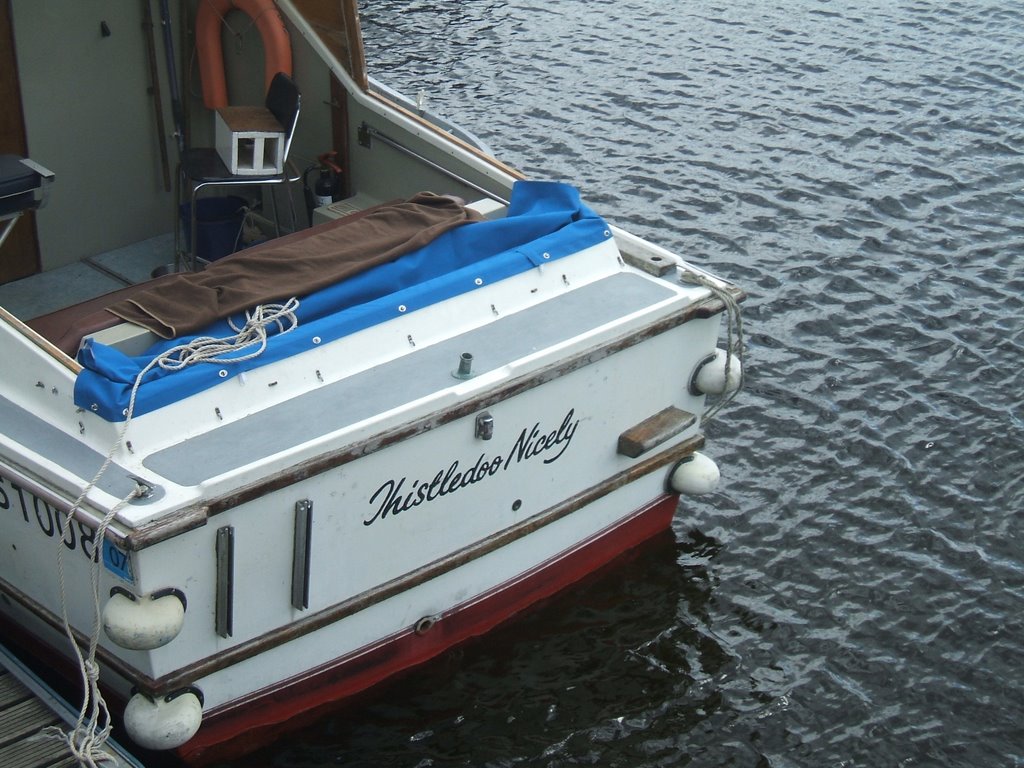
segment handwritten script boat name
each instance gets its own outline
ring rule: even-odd
[[[471,468],[465,471],[457,458],[445,469],[441,469],[430,479],[414,480],[410,487],[408,476],[385,481],[369,499],[370,506],[376,505],[372,516],[363,520],[363,525],[368,526],[391,515],[396,515],[455,492],[494,476],[526,461],[541,458],[544,464],[550,464],[558,460],[568,448],[580,422],[575,416],[574,409],[570,409],[556,429],[544,433],[539,420],[531,427],[523,428],[507,454],[488,455],[482,452]]]

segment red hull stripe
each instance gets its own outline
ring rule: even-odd
[[[197,735],[177,751],[184,760],[195,763],[235,756],[269,742],[285,723],[294,726],[301,716],[359,693],[393,675],[434,658],[469,638],[484,634],[517,613],[575,583],[670,526],[679,497],[667,494],[584,542],[470,602],[453,608],[422,634],[416,634],[411,628],[316,669],[204,716],[204,723]],[[244,745],[238,737],[245,735]]]

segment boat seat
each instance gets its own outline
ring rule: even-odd
[[[197,207],[201,190],[216,187],[266,186],[272,209],[276,236],[282,236],[274,189],[274,185],[284,185],[289,189],[287,195],[292,231],[298,229],[290,187],[302,177],[288,158],[301,106],[301,94],[291,77],[282,71],[273,77],[265,99],[265,107],[272,120],[276,120],[283,132],[282,171],[275,173],[260,173],[248,172],[242,175],[233,172],[226,166],[218,149],[213,147],[188,148],[183,152],[179,167],[176,215],[183,205],[189,219],[187,248],[178,241],[176,245],[176,263],[183,263],[191,271],[197,270],[202,262],[198,251],[198,232]],[[176,238],[181,234],[176,226]]]
[[[105,308],[119,301],[130,298],[135,294],[152,288],[167,279],[173,277],[173,273],[102,295],[98,297],[25,321],[27,325],[68,355],[75,358],[84,337],[125,322]]]
[[[48,196],[48,188],[54,177],[53,173],[29,159],[10,154],[1,154],[0,159],[0,247],[3,244],[17,220],[25,211],[40,208],[45,204]]]
[[[71,357],[76,356],[85,337],[115,326],[126,321],[105,309],[116,303],[175,279],[177,273],[169,273],[162,276],[99,296],[26,321],[26,324]],[[264,243],[224,258],[227,260],[244,253],[252,254],[259,249],[269,249],[303,240],[323,231],[346,226],[399,200],[374,205],[364,210],[356,211],[338,219]]]

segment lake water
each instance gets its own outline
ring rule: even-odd
[[[238,766],[772,766],[1024,766],[1024,194],[1024,7],[1015,0],[923,1],[479,0],[376,0],[364,6],[364,32],[375,75],[477,133],[503,159],[534,177],[572,181],[598,213],[746,287],[747,388],[709,430],[708,450],[724,472],[719,492],[682,505],[673,531],[625,562],[498,632],[407,676]]]

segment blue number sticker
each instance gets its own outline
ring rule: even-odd
[[[120,549],[113,544],[108,539],[104,539],[103,544],[103,561],[107,569],[122,579],[130,583],[134,583],[134,576],[132,572],[130,557],[128,553]]]

